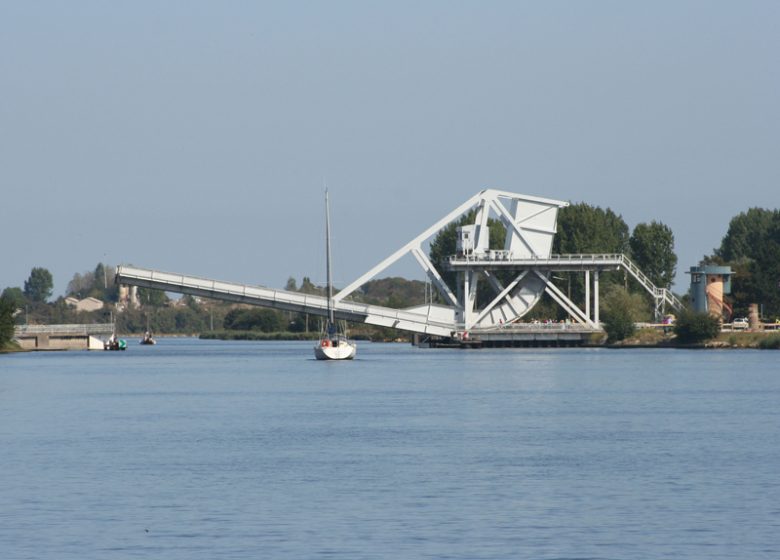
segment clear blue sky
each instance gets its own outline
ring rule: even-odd
[[[657,219],[674,229],[681,273],[720,243],[731,217],[751,206],[778,208],[780,199],[780,2],[432,2],[26,2],[0,3],[0,234],[3,240],[0,286],[21,286],[35,265],[53,272],[58,296],[75,273],[91,270],[100,260],[281,288],[289,276],[323,280],[323,180],[328,181],[333,203],[335,277],[343,286],[477,191],[487,187],[613,208],[631,226]],[[687,290],[686,277],[678,273],[677,291]]]

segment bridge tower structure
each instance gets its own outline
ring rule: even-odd
[[[467,331],[477,328],[487,329],[496,328],[520,319],[534,307],[546,289],[550,274],[545,270],[540,274],[531,274],[522,269],[512,281],[504,285],[495,273],[494,261],[530,260],[549,259],[556,230],[558,208],[568,206],[568,202],[496,190],[489,189],[481,191],[438,221],[343,289],[335,296],[337,301],[343,301],[356,290],[408,254],[413,255],[439,294],[444,304],[436,312],[453,325],[453,331]],[[456,253],[444,267],[457,273],[456,293],[443,281],[442,273],[426,255],[424,244],[445,227],[473,210],[474,222],[460,226],[457,230]],[[500,250],[490,250],[490,218],[499,220],[505,231],[504,247]],[[493,301],[484,310],[477,307],[477,293],[481,282],[487,282],[495,294]]]

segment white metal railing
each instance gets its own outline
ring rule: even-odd
[[[560,322],[514,322],[501,325],[496,325],[488,327],[478,327],[470,329],[468,332],[504,332],[508,333],[517,332],[537,332],[541,331],[548,332],[559,332],[564,331],[573,332],[594,331],[599,330],[598,326],[590,326],[575,322],[562,323]]]
[[[522,264],[550,264],[557,263],[576,264],[587,263],[591,264],[612,265],[621,264],[625,256],[621,254],[557,254],[546,256],[542,255],[516,256],[511,251],[497,250],[492,250],[482,253],[451,255],[448,259],[450,263],[458,263],[467,262],[471,263],[490,262],[504,262]]]
[[[63,335],[84,336],[96,334],[109,334],[113,332],[114,326],[108,322],[103,324],[70,324],[48,325],[23,325],[15,326],[15,336],[38,335],[44,334],[53,335]]]
[[[669,290],[665,288],[657,288],[654,284],[629,258],[624,255],[620,255],[623,266],[642,284],[645,289],[651,293],[655,299],[657,304],[667,303],[674,308],[679,310],[683,307],[682,302]]]

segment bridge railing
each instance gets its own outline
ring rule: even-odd
[[[478,328],[480,327],[470,329],[469,332],[477,333],[482,332],[504,332],[508,333],[517,332],[549,332],[556,331],[579,332],[588,332],[600,330],[595,325],[593,327],[574,322],[563,323],[559,322],[515,322],[497,326]]]
[[[111,323],[105,324],[66,324],[44,325],[21,325],[15,326],[15,336],[49,335],[65,335],[82,336],[113,333],[114,326]]]
[[[482,253],[476,253],[457,255],[451,255],[448,259],[450,263],[458,263],[501,262],[530,264],[536,262],[541,264],[558,263],[575,263],[602,264],[610,265],[621,263],[624,256],[621,254],[611,254],[607,253],[599,254],[555,254],[547,256],[541,255],[522,256],[516,255],[510,251],[500,250],[492,250]]]

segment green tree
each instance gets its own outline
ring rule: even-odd
[[[558,231],[553,244],[553,252],[563,254],[592,253],[627,253],[629,246],[629,228],[620,215],[616,214],[609,208],[605,210],[585,203],[577,203],[560,209],[558,215]]]
[[[303,313],[299,313],[294,315],[288,326],[286,330],[293,332],[302,332],[306,331],[307,327],[307,315]]]
[[[14,319],[13,315],[16,309],[16,306],[12,300],[6,297],[5,290],[3,294],[0,298],[0,351],[7,346],[13,338],[14,334]]]
[[[674,251],[674,236],[672,230],[667,226],[659,222],[653,221],[649,224],[641,223],[636,226],[629,240],[631,256],[635,263],[650,279],[657,287],[670,288],[675,276],[677,261],[677,257]]]
[[[30,277],[25,281],[24,288],[24,294],[31,302],[44,302],[52,295],[53,287],[53,279],[52,275],[47,269],[39,267],[34,267],[31,271]]]
[[[23,308],[26,302],[26,299],[23,292],[21,288],[17,287],[6,287],[2,293],[2,297],[9,301],[18,309]]]
[[[748,265],[749,281],[745,287],[747,296],[751,301],[740,302],[746,307],[748,303],[759,303],[763,305],[765,316],[780,317],[780,214],[774,220],[761,241],[754,250],[753,259]]]
[[[303,277],[301,285],[299,292],[306,294],[321,295],[325,293],[324,289],[317,286],[311,281],[309,277]]]
[[[274,310],[253,308],[247,309],[235,308],[226,314],[223,324],[224,328],[230,330],[258,330],[264,332],[279,332],[287,329],[288,323],[280,313]]]
[[[578,203],[559,209],[557,233],[553,243],[553,253],[564,254],[596,253],[615,254],[628,252],[629,244],[629,229],[622,217],[608,208],[604,209],[584,203]],[[585,297],[584,279],[581,273],[565,273],[556,275],[560,280],[559,286],[575,303],[583,302]],[[610,285],[624,283],[624,275],[616,272],[606,272],[600,275],[600,288],[606,291]],[[559,309],[559,318],[563,312]]]
[[[631,293],[623,287],[615,285],[610,287],[603,297],[603,313],[604,327],[610,342],[616,342],[631,337],[636,332],[635,323],[647,320],[650,314],[649,304],[641,294]]]
[[[721,242],[720,247],[715,250],[715,255],[727,262],[733,263],[741,260],[754,258],[755,251],[762,243],[769,228],[780,216],[780,210],[769,210],[761,208],[751,208],[731,219],[727,232]]]
[[[81,298],[92,297],[99,299],[105,302],[116,302],[118,299],[118,286],[115,281],[115,268],[105,265],[99,262],[94,271],[89,271],[82,273],[76,273],[68,284],[67,289],[67,294]]]
[[[174,323],[176,332],[188,332],[193,333],[206,331],[208,327],[206,319],[204,316],[193,309],[185,306],[186,307],[179,307],[174,310]]]
[[[68,285],[66,290],[66,294],[82,298],[88,296],[95,286],[94,272],[87,272],[83,274],[75,273]]]
[[[93,290],[89,295],[107,302],[114,302],[118,301],[118,293],[119,287],[115,280],[116,268],[102,263],[98,263],[93,274],[94,281]]]
[[[398,277],[388,277],[369,281],[363,285],[360,291],[361,295],[361,300],[367,303],[400,309],[425,303],[425,297],[426,283],[419,280],[409,280]]]
[[[148,306],[159,307],[167,304],[170,300],[164,291],[150,288],[138,287],[138,295],[139,301],[142,306]]]
[[[694,344],[704,342],[716,337],[720,331],[720,322],[717,318],[706,313],[698,313],[686,310],[682,310],[677,316],[674,327],[674,331],[677,336],[677,341],[684,344]]]
[[[705,257],[704,263],[729,264],[735,273],[732,279],[732,292],[733,306],[735,314],[746,314],[750,303],[762,304],[765,317],[776,317],[780,315],[780,210],[770,210],[759,208],[752,208],[731,219],[727,232],[713,256]]]

